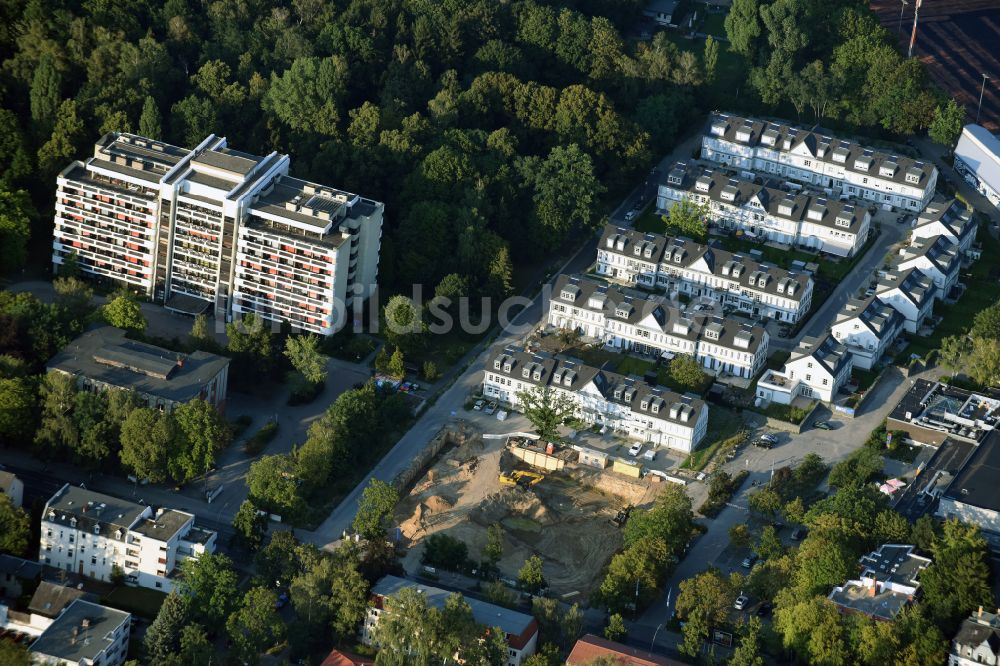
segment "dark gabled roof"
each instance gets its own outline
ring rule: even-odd
[[[962,238],[968,234],[975,232],[976,224],[969,209],[965,206],[959,203],[955,198],[947,202],[937,201],[931,201],[918,216],[915,225],[916,230],[921,227],[939,222],[953,235],[957,238]]]
[[[98,526],[101,535],[109,539],[116,539],[116,531],[121,529],[121,540],[124,540],[127,530],[132,527],[147,508],[143,505],[89,490],[76,486],[66,485],[48,501],[42,516],[43,526],[45,522],[62,525],[90,533]]]
[[[811,357],[832,375],[836,377],[845,365],[851,365],[851,356],[847,348],[836,340],[832,335],[828,334],[822,338],[806,336],[800,341],[799,345],[790,355],[788,363],[802,358]]]
[[[936,288],[931,278],[917,268],[911,268],[903,271],[893,270],[887,272],[886,276],[879,279],[875,294],[880,295],[898,288],[906,297],[920,309],[930,300],[934,298]]]
[[[605,228],[599,246],[601,250],[615,253],[633,260],[657,264],[663,267],[689,267],[703,259],[713,275],[736,282],[743,288],[799,301],[813,282],[805,272],[790,271],[768,264],[758,262],[745,255],[730,252],[722,249],[700,244],[684,237],[670,237],[658,234],[647,234],[609,224]],[[633,248],[636,243],[649,243],[660,249],[649,258],[645,258],[644,251],[638,256],[634,254]],[[750,284],[750,278],[764,272],[768,278],[763,286]],[[742,269],[737,277],[727,273],[728,267],[738,265]],[[794,284],[794,294],[788,295],[787,288]],[[619,241],[623,249],[618,249]],[[613,247],[609,247],[608,242],[612,242]]]
[[[857,319],[880,339],[886,334],[901,325],[904,317],[895,309],[872,296],[865,299],[850,299],[845,305],[837,316],[836,323]]]
[[[29,603],[29,611],[50,618],[55,618],[71,603],[80,598],[95,602],[98,600],[96,596],[75,587],[57,584],[46,581],[41,581],[35,591]]]
[[[721,128],[723,138],[731,142],[755,146],[761,144],[761,136],[769,130],[776,138],[774,149],[784,152],[787,139],[790,151],[803,144],[814,159],[841,165],[847,170],[898,183],[926,188],[932,174],[937,170],[932,162],[915,160],[908,157],[866,147],[855,141],[841,139],[813,130],[808,130],[783,123],[776,123],[724,113],[713,113],[710,117],[711,126]],[[749,131],[749,141],[742,141],[736,138],[742,129]],[[910,183],[905,180],[908,173],[920,176],[917,183]],[[854,163],[859,160],[872,166],[867,170],[857,168]],[[893,169],[893,176],[881,176],[882,167]],[[835,161],[833,157],[835,152],[846,156],[842,162]]]
[[[931,264],[944,274],[949,274],[959,270],[961,263],[961,258],[957,246],[944,236],[939,235],[927,238],[916,238],[911,243],[904,247],[900,257],[900,263],[906,263],[925,256]]]

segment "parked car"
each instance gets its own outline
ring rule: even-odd
[[[628,449],[628,454],[633,457],[638,456],[642,449],[643,448],[641,443],[635,443]]]
[[[636,214],[636,210],[631,210],[626,213],[624,217],[625,221],[631,221],[635,218]]]
[[[497,408],[497,402],[494,401],[489,403],[484,410],[485,414],[489,415],[493,415]]]
[[[754,446],[759,448],[770,449],[774,447],[774,441],[762,438],[758,438],[758,439],[754,441]]]
[[[474,404],[473,409],[476,411],[480,411],[483,409],[485,402],[484,400],[477,400]]]
[[[800,541],[805,537],[806,531],[804,527],[799,527],[792,532],[791,539],[794,541]]]
[[[504,410],[499,410],[496,415],[496,419],[500,421],[504,421],[507,417],[508,416],[508,412]]]
[[[755,553],[751,553],[742,561],[741,566],[744,568],[748,569],[752,568],[754,564],[758,561],[759,557]]]
[[[770,443],[772,446],[778,443],[777,436],[767,433],[760,435],[760,440]]]
[[[651,448],[643,454],[643,458],[648,461],[654,461],[657,453],[655,449]]]
[[[736,598],[733,608],[740,611],[744,610],[749,602],[749,598],[745,595],[741,594]]]
[[[773,605],[769,602],[764,601],[756,608],[755,614],[759,617],[764,617],[770,614],[773,607]]]
[[[289,601],[289,595],[285,592],[281,592],[276,600],[276,608],[280,609],[287,605]]]
[[[825,430],[833,430],[831,423],[828,421],[819,421],[814,423],[814,427],[818,429]]]

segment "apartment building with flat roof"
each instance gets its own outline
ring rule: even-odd
[[[330,334],[343,327],[354,299],[366,300],[373,292],[377,278],[384,204],[343,191],[289,176],[290,157],[274,152],[262,157],[229,149],[225,138],[212,135],[190,150],[132,134],[110,133],[99,139],[90,158],[69,164],[58,176],[52,263],[57,267],[72,253],[85,274],[122,283],[179,312],[200,313],[214,307],[216,316],[227,320],[248,312],[310,332]]]
[[[723,308],[742,312],[752,317],[766,317],[795,324],[810,311],[814,280],[807,273],[786,270],[773,265],[759,262],[748,256],[697,243],[689,239],[642,232],[609,224],[605,228],[597,248],[597,273],[623,283],[651,290],[663,290],[670,294],[682,294],[692,298],[703,297],[718,301]]]
[[[883,206],[902,208],[911,211],[921,211],[934,196],[938,173],[933,163],[917,160],[888,151],[864,146],[855,141],[840,139],[816,130],[808,130],[788,124],[715,112],[710,115],[710,130],[702,139],[701,159],[728,165],[755,175],[772,175],[822,188],[835,198],[842,196],[861,198]]]
[[[28,649],[35,663],[56,666],[119,666],[125,662],[127,656],[131,624],[131,614],[78,598],[62,611]]]
[[[196,526],[194,514],[172,509],[159,509],[66,484],[46,504],[41,517],[40,562],[70,572],[104,581],[110,581],[114,571],[119,568],[131,584],[170,592],[173,588],[180,562],[215,551],[217,533]]]
[[[752,237],[817,251],[840,257],[850,257],[863,247],[869,235],[871,215],[867,207],[852,200],[840,200],[821,193],[808,192],[778,183],[759,184],[725,169],[715,169],[679,162],[668,173],[666,181],[658,186],[657,208],[665,212],[678,203],[687,200],[708,206],[708,216],[713,223],[725,229],[741,231]]]
[[[548,307],[547,322],[553,326],[575,330],[604,342],[606,346],[617,351],[632,351],[661,358],[674,354],[691,354],[705,370],[721,378],[728,375],[750,379],[761,369],[766,361],[769,337],[764,327],[742,323],[731,318],[715,316],[708,313],[682,311],[662,297],[650,296],[637,292],[630,293],[620,286],[600,283],[582,276],[559,275],[556,280]]]

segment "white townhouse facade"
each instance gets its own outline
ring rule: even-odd
[[[752,317],[771,318],[781,322],[797,323],[810,311],[814,283],[807,273],[790,271],[756,261],[747,256],[696,243],[692,240],[636,231],[608,224],[605,228],[597,249],[597,273],[625,284],[651,290],[662,290],[672,297],[678,294],[693,298],[703,297],[717,301],[724,309],[738,310]]]
[[[910,333],[917,333],[927,318],[933,314],[933,305],[936,298],[937,289],[932,278],[925,274],[918,268],[911,268],[903,271],[890,270],[877,282],[876,293],[877,299],[897,310],[904,318],[904,330]]]
[[[763,327],[744,324],[731,319],[700,313],[685,313],[662,297],[648,297],[640,293],[628,294],[621,286],[604,284],[579,276],[559,275],[556,280],[548,307],[547,323],[560,328],[571,329],[600,340],[616,351],[629,351],[660,357],[666,354],[688,354],[694,357],[704,369],[718,376],[729,375],[751,379],[766,363],[769,335]]]
[[[969,124],[964,127],[954,153],[954,167],[965,179],[971,185],[995,206],[1000,208],[1000,140],[979,124]]]
[[[851,257],[863,247],[869,235],[871,215],[865,206],[829,197],[823,193],[817,195],[789,188],[779,189],[762,185],[724,169],[711,169],[680,162],[669,171],[666,182],[658,186],[657,209],[665,212],[681,201],[687,200],[706,205],[711,222],[723,228],[742,231],[754,237],[843,257]]]
[[[62,611],[30,646],[29,650],[33,663],[45,666],[120,666],[126,662],[132,617],[129,613],[107,607],[82,599],[76,599]]]
[[[225,138],[212,135],[190,150],[132,134],[108,133],[98,141],[90,158],[70,163],[58,176],[52,261],[56,269],[74,254],[83,274],[122,283],[175,311],[194,314],[213,308],[219,318],[249,313],[315,333],[330,334],[342,328],[354,299],[368,299],[376,285],[384,204],[326,186],[293,178],[288,174],[290,158],[277,152],[261,157],[229,149]]]
[[[951,643],[947,666],[1000,666],[1000,608],[996,614],[985,610],[980,606],[977,611],[964,621]]]
[[[863,300],[850,299],[838,314],[829,331],[837,341],[847,347],[854,367],[871,370],[879,361],[887,350],[895,341],[903,330],[904,318],[898,311],[874,297]]]
[[[830,190],[831,196],[858,198],[882,205],[914,211],[922,210],[933,197],[938,176],[937,168],[931,163],[863,146],[859,143],[780,123],[716,112],[710,115],[710,132],[702,137],[701,159],[731,166],[752,174],[771,175]]]
[[[193,514],[171,509],[159,509],[154,512],[153,508],[66,484],[48,501],[41,517],[41,539],[39,549],[39,561],[63,570],[103,581],[110,581],[116,569],[120,569],[129,584],[170,592],[173,588],[176,574],[182,560],[214,552],[217,533],[195,526]]]
[[[911,234],[911,240],[924,239],[930,239],[936,237],[943,237],[958,247],[960,253],[964,255],[969,252],[977,232],[977,224],[973,218],[972,213],[966,206],[954,199],[948,202],[933,201],[917,216]]]
[[[937,291],[936,298],[945,299],[958,282],[959,275],[962,264],[962,255],[957,246],[943,236],[914,239],[911,243],[900,249],[895,268],[901,272],[915,267],[932,279]]]
[[[488,360],[484,378],[484,395],[517,408],[521,404],[517,394],[524,391],[549,389],[565,396],[576,405],[576,416],[587,423],[607,426],[620,435],[656,446],[690,453],[698,446],[707,431],[708,407],[704,401],[694,396],[682,395],[660,386],[651,386],[640,379],[628,377],[586,365],[579,361],[543,354],[534,354],[511,345]]]
[[[844,384],[849,380],[852,367],[851,355],[847,348],[830,335],[821,338],[804,337],[797,348],[792,353],[781,372],[768,370],[757,383],[757,397],[763,400],[789,405],[797,396],[829,403]]]

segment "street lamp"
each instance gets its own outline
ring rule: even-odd
[[[978,125],[980,117],[981,109],[986,81],[991,78],[988,74],[984,73],[982,75],[983,79],[977,112],[976,122]]]
[[[903,35],[901,26],[905,7],[908,3],[907,0],[901,0],[901,8],[899,20],[898,25],[898,31],[900,35]]]

